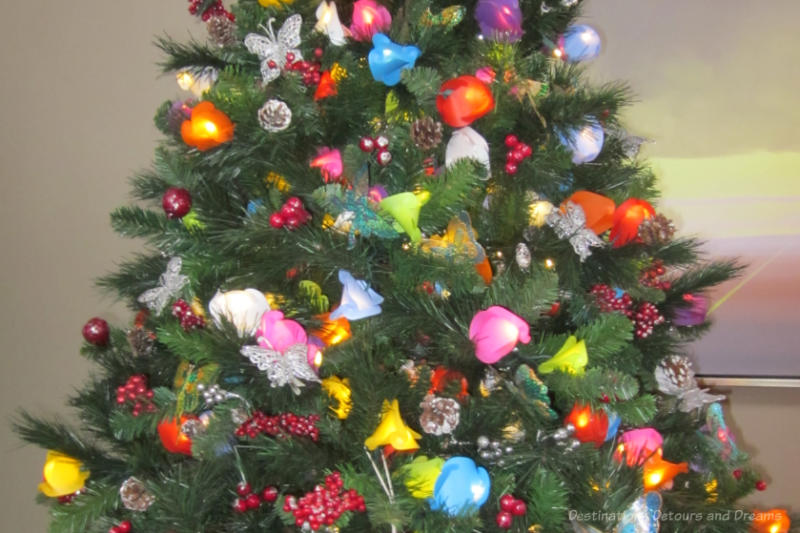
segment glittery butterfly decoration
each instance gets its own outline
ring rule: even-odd
[[[141,294],[138,298],[138,302],[146,306],[157,314],[160,314],[169,301],[179,293],[189,280],[187,276],[180,274],[182,266],[182,259],[179,257],[172,257],[168,263],[165,272],[159,277],[159,286],[148,290]]]
[[[470,215],[464,210],[451,219],[445,232],[442,236],[433,236],[427,239],[423,239],[420,244],[421,250],[446,259],[452,261],[458,258],[467,258],[477,264],[482,263],[486,256],[484,249],[477,240],[477,235],[471,223]]]
[[[582,262],[591,255],[591,247],[601,247],[606,244],[592,231],[585,226],[586,218],[582,208],[578,205],[572,202],[567,202],[564,213],[559,209],[555,209],[546,217],[546,222],[555,232],[558,237],[562,239],[568,239],[574,250]]]
[[[726,396],[709,394],[707,389],[700,389],[695,378],[695,374],[690,360],[683,356],[674,355],[661,360],[654,373],[660,391],[666,394],[678,397],[681,401],[679,405],[680,410],[687,413],[702,407],[703,405],[723,400]]]
[[[712,403],[708,408],[706,415],[706,430],[710,431],[710,435],[715,447],[719,450],[721,455],[724,460],[738,461],[740,458],[740,452],[735,442],[732,434],[725,421],[722,406],[718,403]]]
[[[551,407],[551,401],[548,392],[548,388],[537,375],[534,370],[527,365],[523,364],[516,369],[514,381],[519,388],[521,392],[526,398],[530,400],[540,413],[551,419],[557,419],[557,414]]]
[[[623,512],[619,522],[612,532],[617,533],[658,533],[660,528],[659,519],[661,513],[662,499],[659,492],[652,491],[638,498]],[[603,533],[602,531],[590,525],[585,524],[573,519],[571,522],[574,533]]]
[[[300,394],[300,390],[304,385],[303,381],[312,382],[321,382],[314,369],[308,364],[308,344],[298,343],[288,347],[284,353],[270,349],[252,345],[243,346],[239,352],[246,357],[261,371],[265,371],[272,388],[289,385],[295,394]]]
[[[444,27],[446,31],[451,30],[463,20],[466,10],[465,6],[455,5],[444,8],[439,14],[433,14],[429,7],[423,12],[420,18],[420,23],[422,26],[429,27],[439,26]]]
[[[628,159],[632,159],[638,156],[642,145],[644,144],[653,142],[652,140],[645,137],[630,135],[628,132],[621,128],[615,128],[610,133],[620,141],[622,151]]]
[[[244,44],[249,51],[257,55],[261,60],[261,71],[263,82],[267,84],[279,77],[282,67],[287,61],[287,54],[292,53],[296,60],[302,60],[302,55],[298,47],[301,42],[300,31],[302,23],[302,17],[298,13],[288,17],[276,35],[272,25],[275,19],[270,17],[267,27],[262,26],[266,35],[251,33],[245,37]]]

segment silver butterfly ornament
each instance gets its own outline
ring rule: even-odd
[[[546,222],[555,232],[558,237],[562,239],[568,239],[574,250],[582,262],[591,255],[591,247],[601,247],[606,244],[591,230],[585,227],[586,219],[585,214],[581,206],[572,202],[567,202],[564,214],[560,209],[553,209],[546,218]]]
[[[262,26],[266,34],[249,33],[243,41],[247,49],[258,56],[261,60],[261,71],[263,82],[267,84],[279,77],[283,67],[287,61],[286,57],[289,52],[294,55],[295,60],[302,60],[302,55],[298,47],[301,42],[300,31],[302,24],[302,17],[298,13],[288,17],[278,31],[276,36],[273,27],[274,18],[270,18],[266,27]]]
[[[699,388],[691,362],[687,357],[677,355],[673,355],[661,361],[654,373],[660,391],[666,394],[674,396],[680,399],[679,409],[687,413],[700,408],[706,404],[717,402],[725,399],[724,395],[710,394],[708,390]]]
[[[165,272],[159,277],[159,286],[148,290],[143,293],[138,297],[138,301],[159,315],[172,297],[177,295],[184,286],[188,283],[189,279],[187,276],[180,274],[182,266],[182,259],[179,257],[172,257],[168,263]]]
[[[308,344],[297,343],[288,347],[284,353],[271,349],[251,345],[243,346],[240,353],[247,358],[260,370],[265,372],[272,388],[289,385],[295,394],[300,394],[300,390],[304,385],[303,381],[314,382],[321,382],[314,369],[309,365],[307,358]]]

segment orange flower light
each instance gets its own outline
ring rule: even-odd
[[[181,431],[181,426],[188,420],[197,417],[185,415],[180,417],[180,421],[176,418],[164,420],[158,424],[157,429],[161,442],[165,449],[172,453],[179,453],[192,456],[192,442],[191,438]]]
[[[443,83],[436,99],[436,106],[444,121],[449,125],[455,127],[463,127],[468,125],[493,110],[495,103],[490,88],[478,78],[470,75],[464,75],[449,80]]]
[[[586,227],[599,235],[610,229],[613,224],[613,220],[615,209],[615,205],[614,201],[607,197],[593,192],[583,190],[579,190],[574,193],[562,203],[560,207],[563,213],[566,211],[566,203],[571,202],[577,204],[582,208],[586,217]]]
[[[638,237],[638,232],[641,222],[655,215],[655,210],[651,204],[647,201],[635,198],[630,198],[618,206],[613,215],[613,223],[609,237],[614,247],[620,247],[634,240]]]
[[[429,390],[429,394],[443,393],[449,387],[450,383],[457,383],[460,385],[457,397],[459,401],[465,401],[468,396],[468,382],[464,374],[456,370],[449,369],[441,366],[435,369],[431,376],[431,387]]]
[[[754,517],[751,526],[751,532],[756,533],[786,533],[790,530],[791,523],[786,510],[777,508],[766,511],[753,510]]]
[[[191,118],[183,122],[181,128],[181,135],[183,140],[187,145],[192,146],[201,151],[205,151],[232,140],[234,131],[234,125],[226,114],[216,108],[212,102],[204,101],[196,105],[191,112]]]
[[[349,321],[344,316],[334,320],[330,320],[330,312],[315,316],[323,323],[319,327],[310,333],[318,338],[328,346],[333,346],[351,338],[351,331]]]
[[[648,459],[644,464],[644,470],[643,483],[645,491],[660,490],[667,490],[672,488],[673,478],[679,474],[688,472],[688,463],[684,462],[678,463],[673,463],[663,460],[659,454],[655,454]]]
[[[337,95],[338,91],[337,84],[330,71],[323,71],[320,80],[314,95],[314,100],[317,101],[328,97]]]
[[[486,285],[490,285],[493,279],[493,275],[491,265],[488,257],[484,257],[484,259],[481,263],[477,263],[474,267],[476,271],[481,277]]]
[[[605,440],[608,430],[609,421],[606,412],[602,409],[594,411],[590,406],[576,403],[571,411],[564,420],[565,424],[569,423],[575,427],[573,437],[582,443],[593,442],[597,448],[602,445]]]

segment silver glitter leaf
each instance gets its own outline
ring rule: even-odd
[[[680,410],[687,413],[711,403],[724,400],[726,396],[722,395],[709,394],[708,389],[700,389],[696,380],[691,361],[683,356],[673,355],[665,359],[659,364],[654,373],[660,391],[666,394],[677,397],[681,400],[679,406]]]
[[[581,206],[572,202],[567,202],[564,213],[559,209],[554,209],[546,216],[546,222],[555,232],[558,237],[562,239],[568,239],[574,250],[582,262],[591,255],[591,247],[602,247],[606,245],[596,234],[585,226],[586,220],[585,215]]]
[[[166,270],[159,278],[159,286],[148,290],[141,294],[138,298],[138,302],[146,306],[157,314],[160,314],[169,301],[179,293],[189,280],[187,276],[180,274],[183,260],[179,257],[172,257],[168,263]]]
[[[286,57],[287,53],[293,54],[296,61],[302,59],[302,55],[298,47],[301,42],[300,31],[302,23],[302,17],[298,13],[288,17],[276,35],[272,26],[275,19],[270,17],[267,27],[262,26],[266,34],[249,33],[243,41],[247,49],[258,56],[261,61],[261,72],[264,83],[268,84],[279,76],[283,67],[287,61]]]
[[[242,347],[240,353],[247,358],[260,370],[265,371],[271,387],[278,387],[289,385],[295,394],[300,394],[300,390],[304,385],[303,381],[314,382],[321,382],[314,369],[309,365],[307,358],[308,345],[297,343],[288,347],[284,353],[274,350],[250,345]]]

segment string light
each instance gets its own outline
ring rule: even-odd
[[[185,91],[189,91],[194,84],[195,80],[191,73],[187,71],[182,71],[178,73],[177,72],[176,77],[177,83],[180,88]]]
[[[554,260],[550,258],[546,258],[544,262],[544,267],[549,270],[553,270],[555,267],[555,262]]]

